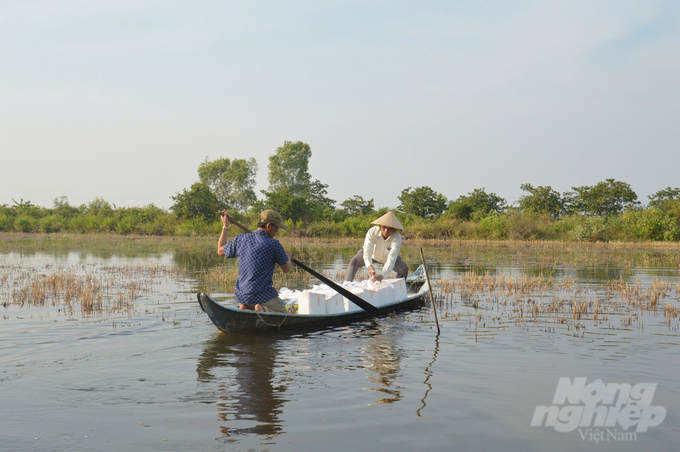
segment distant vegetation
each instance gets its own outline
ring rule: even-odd
[[[52,208],[40,207],[22,199],[10,205],[0,205],[0,232],[77,233],[97,233],[171,236],[218,235],[222,226],[217,213],[226,207],[236,219],[254,228],[259,211],[269,208],[279,211],[286,219],[290,229],[281,233],[304,237],[363,237],[371,222],[390,209],[374,207],[374,200],[355,195],[336,206],[336,201],[327,197],[327,185],[311,177],[307,168],[312,154],[309,145],[301,142],[285,142],[269,159],[269,186],[258,200],[254,191],[257,163],[253,160],[222,158],[211,162],[206,159],[198,168],[198,181],[189,188],[172,196],[173,204],[170,211],[151,205],[143,207],[116,207],[100,197],[78,207],[70,205],[66,197],[56,197]],[[547,186],[534,186],[526,182],[519,187],[527,194],[509,205],[504,198],[479,187],[452,200],[426,186],[403,188],[398,198],[401,204],[395,209],[406,230],[405,238],[595,241],[680,241],[680,188],[667,187],[650,196],[645,207],[628,184],[611,178],[591,186],[573,187],[571,191],[560,193]]]

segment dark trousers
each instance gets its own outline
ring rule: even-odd
[[[345,274],[345,281],[353,281],[356,274],[359,268],[365,267],[365,264],[363,256],[363,249],[361,249],[350,261]],[[405,278],[408,274],[408,265],[399,257],[397,257],[393,270],[397,273],[397,278]],[[380,264],[381,268],[384,264],[374,260],[374,264]]]

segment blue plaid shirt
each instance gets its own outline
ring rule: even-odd
[[[272,280],[275,264],[285,265],[289,259],[279,241],[271,238],[263,230],[256,230],[251,233],[238,235],[223,247],[226,258],[238,258],[239,275],[235,287],[235,295],[237,302],[245,304],[263,304],[279,295],[273,285]]]

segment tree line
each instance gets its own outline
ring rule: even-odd
[[[173,203],[169,212],[152,205],[141,208],[117,208],[100,198],[78,207],[70,206],[66,197],[56,198],[52,209],[38,207],[23,199],[11,206],[0,205],[0,231],[47,232],[106,232],[124,234],[172,235],[214,234],[219,226],[215,212],[227,208],[242,220],[253,223],[260,211],[268,208],[278,210],[288,221],[292,234],[323,237],[362,236],[374,217],[388,211],[386,207],[376,208],[374,200],[355,195],[339,204],[328,196],[327,185],[312,177],[309,171],[311,148],[307,143],[286,141],[268,160],[268,188],[258,197],[255,192],[255,179],[258,169],[257,160],[221,158],[211,161],[207,158],[198,166],[198,181],[172,196]],[[396,208],[407,231],[406,236],[426,238],[468,238],[534,240],[680,240],[680,188],[667,187],[650,196],[647,205],[643,205],[629,184],[611,178],[591,186],[577,186],[562,194],[549,186],[534,186],[528,183],[519,186],[525,194],[512,204],[495,193],[488,193],[483,186],[452,200],[426,186],[404,188],[398,197],[400,204]]]

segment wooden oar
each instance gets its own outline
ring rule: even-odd
[[[383,312],[378,308],[356,295],[322,275],[296,260],[291,257],[291,261],[295,264],[332,288],[342,295],[367,312],[375,316],[382,316]],[[240,228],[245,232],[250,233],[250,230],[236,221],[230,218],[229,222]]]

